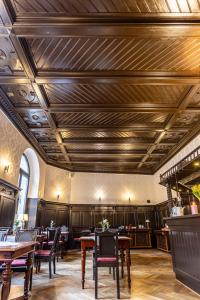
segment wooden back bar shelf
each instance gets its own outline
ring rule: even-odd
[[[200,294],[200,232],[200,213],[195,215],[187,215],[179,217],[167,218],[165,220],[169,227],[170,231],[171,253],[172,251],[173,268],[177,279],[187,286],[195,291]]]

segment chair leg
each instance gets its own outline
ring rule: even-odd
[[[111,267],[109,267],[109,274],[111,274]]]
[[[54,255],[53,262],[53,271],[55,275],[56,273],[56,257]]]
[[[117,283],[116,281],[117,285],[117,299],[120,299],[120,289],[119,274],[119,266],[117,266],[116,269],[116,279]]]
[[[33,272],[33,268],[31,268],[30,279],[29,291],[33,290],[32,289],[32,282]]]
[[[95,299],[99,298],[98,297],[98,267],[95,267]]]
[[[115,268],[113,266],[113,280],[115,280]]]
[[[52,262],[50,257],[49,262],[49,279],[53,278],[52,277],[52,265],[51,264]]]

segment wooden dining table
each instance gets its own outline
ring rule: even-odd
[[[34,250],[34,246],[38,243],[36,242],[0,242],[0,262],[4,263],[5,264],[5,268],[2,273],[2,285],[1,296],[1,300],[8,300],[10,291],[11,283],[12,272],[11,267],[12,261],[24,255],[27,255],[27,260],[26,264],[27,266],[27,270],[25,274],[25,280],[24,299],[27,300],[28,298],[28,294],[29,290],[28,288],[30,279],[32,262],[32,255],[31,255]]]
[[[130,238],[126,236],[119,236],[118,239],[118,248],[120,253],[121,263],[121,274],[123,279],[124,273],[124,261],[126,261],[127,269],[128,285],[130,289],[131,285],[130,268],[131,265],[130,248],[130,246],[131,238]],[[85,283],[85,273],[86,255],[86,251],[95,246],[95,237],[94,235],[81,237],[79,239],[81,243],[81,261],[82,281],[82,289],[84,289]]]

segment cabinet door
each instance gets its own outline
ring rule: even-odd
[[[0,226],[5,227],[12,227],[13,225],[15,213],[15,199],[10,198],[5,196],[1,196],[0,199]]]

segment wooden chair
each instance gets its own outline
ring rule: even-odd
[[[55,275],[56,271],[56,261],[57,251],[59,243],[60,235],[61,233],[60,228],[56,228],[55,231],[55,233],[53,243],[50,250],[39,250],[35,252],[36,269],[36,273],[40,271],[41,261],[47,261],[49,264],[49,277],[51,280],[52,276],[52,261],[53,263],[53,272]]]
[[[51,249],[52,246],[54,242],[55,232],[56,234],[56,228],[47,228],[47,237],[46,241],[43,242],[43,248],[46,249]],[[57,247],[57,252],[56,250],[57,256],[56,254],[57,258],[57,262],[60,255],[61,259],[63,259],[64,246],[64,242],[65,241],[61,240],[61,234],[60,237]],[[61,233],[61,228],[60,231]]]
[[[118,232],[116,231],[110,231],[108,230],[104,232],[95,232],[95,243],[94,262],[93,260],[94,265],[94,269],[95,289],[95,297],[97,300],[98,296],[98,268],[101,267],[106,267],[113,268],[113,270],[116,270],[117,295],[117,298],[120,299],[120,293],[119,274],[119,270],[118,249]]]

